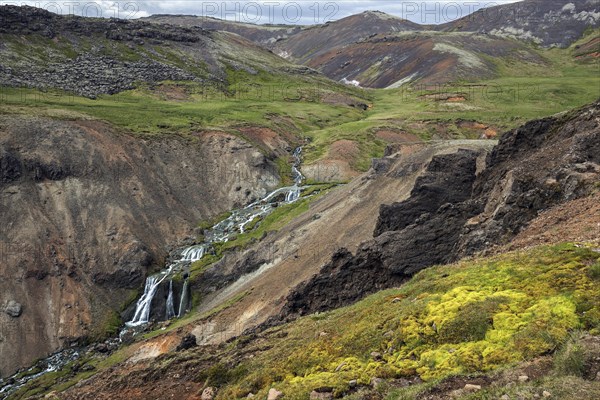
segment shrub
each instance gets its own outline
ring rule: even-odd
[[[600,261],[598,261],[594,263],[589,267],[588,273],[591,279],[600,280]]]
[[[582,334],[579,332],[574,332],[569,335],[558,351],[554,354],[554,368],[556,373],[563,376],[573,376],[582,377],[585,368],[586,356],[581,341]]]

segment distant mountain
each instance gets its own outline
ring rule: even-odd
[[[416,81],[424,84],[431,83],[445,83],[458,80],[472,80],[492,78],[496,75],[497,66],[493,60],[500,59],[533,63],[541,65],[546,62],[541,56],[524,44],[513,40],[473,33],[444,33],[425,31],[375,35],[367,39],[325,52],[309,60],[306,65],[319,70],[332,79],[350,82],[364,87],[379,88],[392,88]]]
[[[381,33],[389,33],[424,30],[421,25],[377,11],[368,11],[322,25],[309,27],[285,39],[278,41],[274,47],[275,52],[297,62],[309,64],[312,60],[341,47],[349,45]]]
[[[160,25],[136,20],[101,19],[57,15],[41,9],[30,7],[0,6],[0,85],[42,88],[57,88],[92,98],[101,94],[112,94],[133,88],[139,83],[151,84],[163,81],[194,81],[212,87],[222,85],[226,82],[228,70],[243,70],[255,75],[258,71],[297,75],[316,72],[295,66],[252,42],[232,33],[211,31],[198,27],[184,27],[164,24]]]
[[[546,47],[567,47],[580,38],[588,28],[600,28],[600,3],[596,0],[528,0],[520,2],[483,9],[461,19],[437,27],[442,31],[455,31],[488,33],[496,36],[512,38],[537,44]]]
[[[365,87],[382,88],[414,81],[443,83],[463,79],[476,79],[496,76],[496,68],[489,58],[499,57],[539,63],[541,59],[529,45],[533,44],[542,47],[567,47],[582,37],[586,31],[600,27],[600,7],[597,0],[527,0],[520,2],[483,9],[456,21],[441,25],[421,25],[378,11],[368,11],[322,25],[303,27],[250,25],[200,17],[180,16],[155,16],[146,20],[185,26],[194,26],[237,33],[271,50],[289,60],[309,66],[336,80],[346,80]]]
[[[262,45],[266,47],[272,47],[276,41],[285,39],[300,32],[304,27],[296,25],[258,25],[246,23],[228,21],[209,17],[186,15],[157,14],[140,20],[148,22],[177,25],[190,28],[195,27],[200,27],[209,30],[217,30],[231,32],[239,35],[254,42]]]

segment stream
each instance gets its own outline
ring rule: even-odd
[[[152,302],[160,285],[169,280],[168,295],[164,312],[165,320],[181,317],[190,310],[189,271],[191,264],[202,259],[206,255],[211,253],[214,244],[227,242],[238,235],[246,232],[246,226],[258,217],[265,217],[275,210],[278,206],[293,203],[300,199],[304,177],[299,170],[301,164],[302,148],[298,147],[293,153],[294,161],[292,168],[293,185],[277,189],[263,198],[248,205],[244,208],[233,210],[229,216],[204,232],[204,242],[192,246],[176,250],[169,257],[170,261],[165,269],[156,274],[147,277],[144,286],[144,292],[137,302],[135,312],[131,320],[126,322],[118,337],[107,340],[104,345],[115,347],[120,343],[123,336],[129,333],[135,334],[140,331],[151,322]],[[12,376],[4,380],[0,379],[0,400],[5,399],[28,382],[50,372],[58,371],[71,362],[75,361],[88,352],[93,351],[96,343],[85,347],[71,348],[60,351],[43,360],[38,361],[34,366],[21,370]],[[184,279],[183,286],[178,298],[173,289],[173,278],[181,274]]]

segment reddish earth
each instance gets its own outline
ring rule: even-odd
[[[592,196],[568,202],[555,207],[542,213],[512,241],[508,248],[513,249],[530,247],[544,244],[564,242],[590,242],[600,244],[600,192]]]
[[[282,156],[286,154],[284,150],[290,146],[288,141],[286,141],[282,135],[268,128],[256,127],[241,127],[237,129],[241,134],[259,147]]]
[[[360,150],[357,143],[353,141],[349,140],[339,140],[332,144],[329,150],[329,157],[327,158],[338,160],[351,160],[360,154]]]
[[[492,139],[496,138],[498,135],[498,130],[495,128],[488,125],[482,124],[476,121],[458,121],[457,124],[458,127],[472,133],[472,134],[481,138]]]
[[[306,65],[319,70],[332,79],[339,80],[345,79],[358,81],[361,86],[377,88],[396,87],[417,81],[421,84],[439,84],[462,80],[484,79],[496,76],[496,65],[486,60],[490,57],[541,64],[545,61],[525,45],[515,41],[497,37],[474,34],[450,34],[441,36],[428,32],[405,32],[374,35],[339,47],[330,46],[327,51],[315,53],[306,61]]]
[[[400,132],[389,130],[381,130],[376,133],[376,137],[385,141],[389,143],[419,143],[423,141],[416,135],[404,132]]]
[[[574,52],[574,56],[578,59],[592,58],[596,58],[600,57],[600,37],[595,37],[581,46],[577,46]]]
[[[186,101],[190,99],[190,96],[185,86],[178,85],[174,84],[162,84],[154,88],[154,92],[163,100],[174,101]]]

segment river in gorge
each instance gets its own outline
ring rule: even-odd
[[[215,244],[228,242],[238,235],[246,232],[246,227],[257,218],[267,216],[279,206],[293,203],[300,199],[304,177],[300,171],[302,148],[297,148],[293,153],[294,161],[291,169],[294,185],[277,189],[261,199],[242,208],[231,211],[229,216],[205,231],[203,241],[192,246],[178,249],[170,254],[168,263],[165,269],[146,278],[143,294],[137,301],[133,317],[125,324],[118,337],[107,340],[104,344],[110,347],[117,347],[123,336],[129,334],[133,335],[143,330],[151,322],[153,300],[160,286],[168,283],[168,292],[164,313],[159,309],[158,314],[165,316],[160,320],[168,320],[182,316],[191,309],[191,298],[189,282],[189,271],[191,264],[210,254]],[[34,366],[20,371],[5,380],[0,380],[0,400],[6,398],[28,382],[50,372],[57,371],[95,349],[97,344],[84,347],[74,347],[57,352],[45,359],[38,361]],[[177,293],[174,289],[174,280],[177,276],[183,278],[182,289]]]

